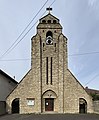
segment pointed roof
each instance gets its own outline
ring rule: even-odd
[[[52,28],[51,29],[53,28],[54,29],[62,29],[62,27],[60,23],[59,24],[59,19],[52,15],[52,14],[49,13],[43,17],[40,19],[39,18],[39,23],[37,27],[37,29],[46,28],[50,28],[48,29]]]
[[[48,13],[48,14],[41,18],[40,21],[47,19],[50,19],[48,18],[55,20],[57,20],[59,23],[59,19],[52,15],[53,14]]]

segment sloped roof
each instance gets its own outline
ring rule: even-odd
[[[99,96],[99,90],[91,89],[90,90],[87,86],[85,89],[88,94],[98,94]]]
[[[44,30],[44,28],[51,29],[49,28],[54,29],[62,29],[62,27],[59,21],[60,20],[51,14],[49,12],[48,14],[40,19],[39,18],[39,23],[37,27],[39,29],[43,28]]]
[[[51,14],[49,12],[48,14],[40,19],[40,21],[46,18],[46,19],[49,18],[49,17],[59,21],[60,20]]]
[[[14,79],[11,77],[6,73],[0,69],[0,74],[1,74],[12,81],[13,82],[17,84],[19,83]]]

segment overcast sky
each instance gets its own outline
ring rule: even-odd
[[[59,18],[61,23],[63,27],[63,31],[64,35],[68,38],[68,58],[69,68],[71,71],[84,87],[87,86],[91,88],[99,89],[99,0],[56,0],[52,6],[53,9],[52,14]],[[36,28],[37,24],[33,27],[31,31],[27,34],[25,38],[21,40],[21,42],[12,50],[3,56],[2,56],[16,40],[25,28],[37,13],[43,5],[47,0],[35,0],[37,1],[29,0],[0,0],[0,68],[11,76],[15,76],[17,81],[20,81],[23,77],[28,71],[31,67],[31,60],[16,60],[19,59],[31,59],[31,37],[35,35],[36,33]],[[19,41],[24,35],[35,23],[37,21],[40,19],[46,8],[50,6],[50,4],[55,0],[49,0],[45,6],[40,12],[38,15],[23,35],[17,40]],[[12,60],[13,61],[8,61],[8,60]],[[45,16],[47,13],[46,11]]]

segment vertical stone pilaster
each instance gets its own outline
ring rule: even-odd
[[[64,107],[63,103],[64,105],[63,100],[63,92],[64,94],[63,88],[64,74],[64,68],[63,70],[64,66],[64,58],[63,54],[64,56],[63,51],[63,37],[64,36],[60,35],[59,40],[59,66],[58,71],[59,69],[59,75],[58,73],[59,77],[59,113],[63,113],[63,105]]]
[[[36,58],[35,59],[36,63],[35,61],[36,66],[36,70],[35,68],[36,72],[35,70],[36,74],[35,80],[37,84],[37,91],[36,89],[37,93],[37,98],[36,96],[37,102],[36,100],[37,106],[37,112],[40,113],[41,113],[41,58],[42,60],[41,55],[41,48],[40,50],[41,47],[40,42],[41,44],[40,40],[40,36],[38,34],[36,37],[36,45],[35,43],[36,51]]]

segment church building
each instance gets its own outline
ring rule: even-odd
[[[84,88],[70,71],[68,68],[68,63],[67,38],[63,35],[62,31],[62,27],[60,23],[59,19],[54,16],[49,12],[46,16],[42,17],[39,21],[39,23],[37,26],[37,31],[36,35],[32,37],[31,42],[31,68],[29,71],[20,82],[16,87],[9,95],[6,102],[7,104],[7,111],[9,114],[14,113],[24,114],[35,113],[93,113],[93,104],[92,97],[86,92]]]

